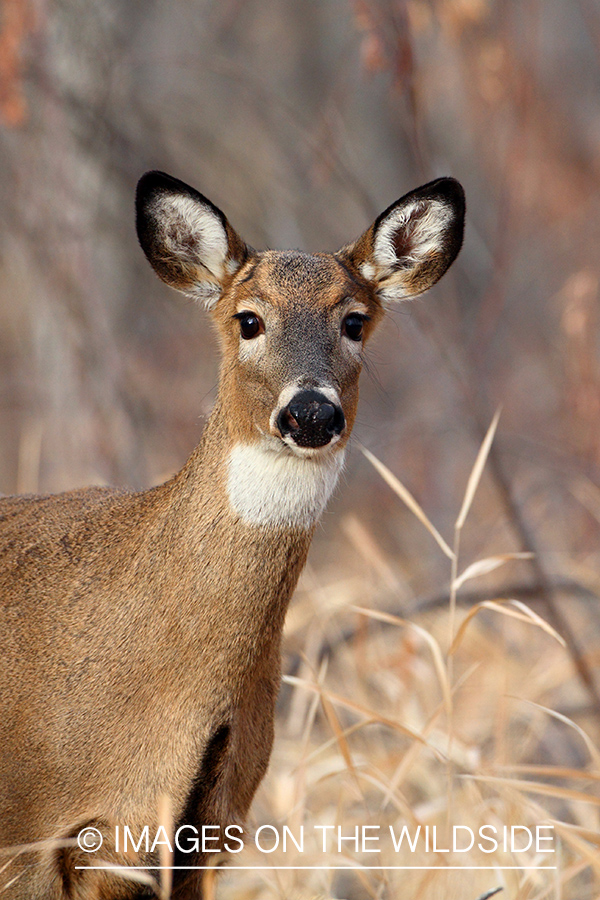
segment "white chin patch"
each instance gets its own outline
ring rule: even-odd
[[[310,529],[320,517],[335,487],[344,462],[345,450],[314,456],[297,456],[280,446],[276,450],[271,443],[266,441],[254,444],[237,444],[231,451],[228,468],[228,493],[231,506],[239,517],[247,524],[259,526],[283,526]]]

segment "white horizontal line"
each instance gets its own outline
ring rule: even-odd
[[[349,865],[329,866],[233,866],[229,867],[211,866],[113,866],[109,865],[87,866],[78,865],[74,869],[83,870],[111,870],[115,871],[126,870],[158,871],[163,870],[212,870],[220,868],[229,872],[256,870],[260,871],[297,870],[345,870],[368,871],[415,870],[485,870],[496,871],[517,870],[521,871],[540,870],[556,870],[558,866],[353,866]]]

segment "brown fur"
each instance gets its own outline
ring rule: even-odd
[[[124,857],[111,851],[115,824],[156,831],[161,798],[168,797],[175,824],[226,826],[242,822],[268,763],[272,740],[274,708],[280,677],[280,642],[286,608],[309,550],[312,528],[250,526],[239,519],[229,503],[226,483],[228,451],[237,443],[257,441],[269,428],[269,418],[283,386],[297,378],[310,384],[315,368],[338,389],[348,426],[335,452],[347,441],[355,417],[360,363],[340,350],[340,312],[350,300],[368,309],[367,339],[382,314],[376,284],[365,279],[358,266],[367,257],[359,242],[336,256],[250,251],[212,204],[183,185],[225,229],[229,258],[238,268],[219,277],[221,295],[212,312],[223,353],[218,400],[200,444],[182,470],[166,484],[140,493],[94,488],[53,496],[0,499],[0,637],[4,654],[0,675],[0,845],[11,847],[47,840],[48,845],[17,855],[0,876],[6,900],[53,900],[144,896],[144,889],[111,873],[83,872],[76,867],[95,861],[72,841],[84,826],[96,826],[106,837],[100,857],[105,862],[156,864],[156,859]],[[161,223],[143,221],[142,245],[162,278],[184,289],[189,288],[187,258],[191,250],[205,266],[196,233],[180,235],[181,257],[166,268],[161,261]],[[236,311],[255,310],[269,316],[268,360],[243,362]],[[175,873],[174,897],[200,897],[200,873]],[[203,865],[203,855],[182,862]]]

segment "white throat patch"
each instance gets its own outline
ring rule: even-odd
[[[261,526],[288,526],[310,529],[321,515],[335,487],[344,462],[345,451],[341,450],[321,457],[297,457],[286,451],[260,444],[236,444],[230,454],[228,469],[228,494],[232,508],[246,524]]]

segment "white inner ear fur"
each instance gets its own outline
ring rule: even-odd
[[[233,510],[247,524],[256,526],[291,527],[310,529],[320,517],[335,487],[344,462],[345,450],[314,457],[299,457],[280,449],[274,449],[269,442],[261,442],[253,444],[236,444],[231,451],[228,466],[228,495]]]
[[[401,229],[404,233],[403,240],[410,249],[408,254],[401,259],[416,266],[431,254],[439,251],[443,237],[453,217],[452,207],[438,200],[413,202],[394,210],[390,214],[379,226],[375,235],[372,259],[380,279],[393,274],[397,266],[399,259],[394,249],[393,240],[395,234]],[[362,265],[369,267],[372,271],[371,264],[368,262]]]
[[[220,295],[221,285],[226,272],[230,274],[238,267],[236,261],[228,258],[229,247],[226,232],[220,219],[210,208],[188,196],[168,193],[159,195],[155,201],[154,214],[161,225],[162,237],[166,252],[192,266],[198,266],[198,280],[185,291],[188,295],[203,302],[208,309],[214,306]],[[186,235],[195,238],[190,247],[186,244]],[[176,226],[172,230],[169,226]]]

